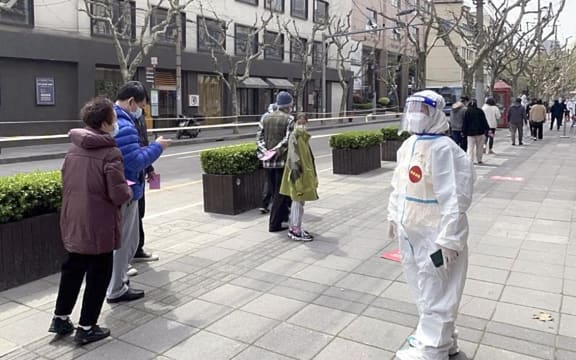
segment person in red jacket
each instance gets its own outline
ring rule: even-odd
[[[63,244],[68,253],[68,258],[63,264],[59,289],[54,316],[49,331],[61,335],[67,335],[75,329],[69,318],[77,299],[85,275],[86,283],[79,324],[75,336],[75,342],[82,345],[102,339],[110,335],[110,331],[97,325],[98,320],[112,273],[113,265],[113,251],[121,247],[121,221],[120,206],[132,199],[133,193],[125,178],[122,155],[113,137],[118,131],[117,118],[111,101],[104,98],[97,98],[88,102],[81,110],[81,117],[87,128],[74,129],[69,132],[72,144],[65,158],[62,170],[62,179],[63,193],[60,225]]]

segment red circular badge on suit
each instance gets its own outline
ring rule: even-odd
[[[409,171],[409,178],[412,183],[418,183],[422,178],[422,169],[418,166],[412,166]]]

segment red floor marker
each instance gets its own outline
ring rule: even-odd
[[[383,253],[381,256],[383,258],[397,262],[401,262],[401,257],[400,250],[398,249]]]

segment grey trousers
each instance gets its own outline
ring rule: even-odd
[[[290,216],[290,225],[292,229],[296,228],[297,230],[301,230],[302,224],[302,220],[304,212],[304,202],[292,201],[291,211]]]
[[[138,206],[138,201],[131,201],[121,206],[122,227],[121,230],[121,245],[120,249],[114,251],[113,258],[113,267],[112,276],[107,291],[107,299],[114,299],[123,295],[128,289],[126,283],[128,279],[127,273],[128,267],[134,256],[138,247],[139,241]]]
[[[522,144],[523,136],[523,124],[518,125],[516,124],[510,124],[509,126],[510,128],[512,144],[515,144],[516,142],[516,134],[518,131],[518,139],[520,144]]]

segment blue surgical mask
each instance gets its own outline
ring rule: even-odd
[[[133,115],[134,120],[139,120],[142,115],[143,111],[139,106],[136,111],[131,113],[132,117]]]
[[[119,130],[119,126],[117,122],[115,122],[113,128],[113,129],[110,133],[110,134],[112,137],[116,137],[117,133],[118,135]]]

